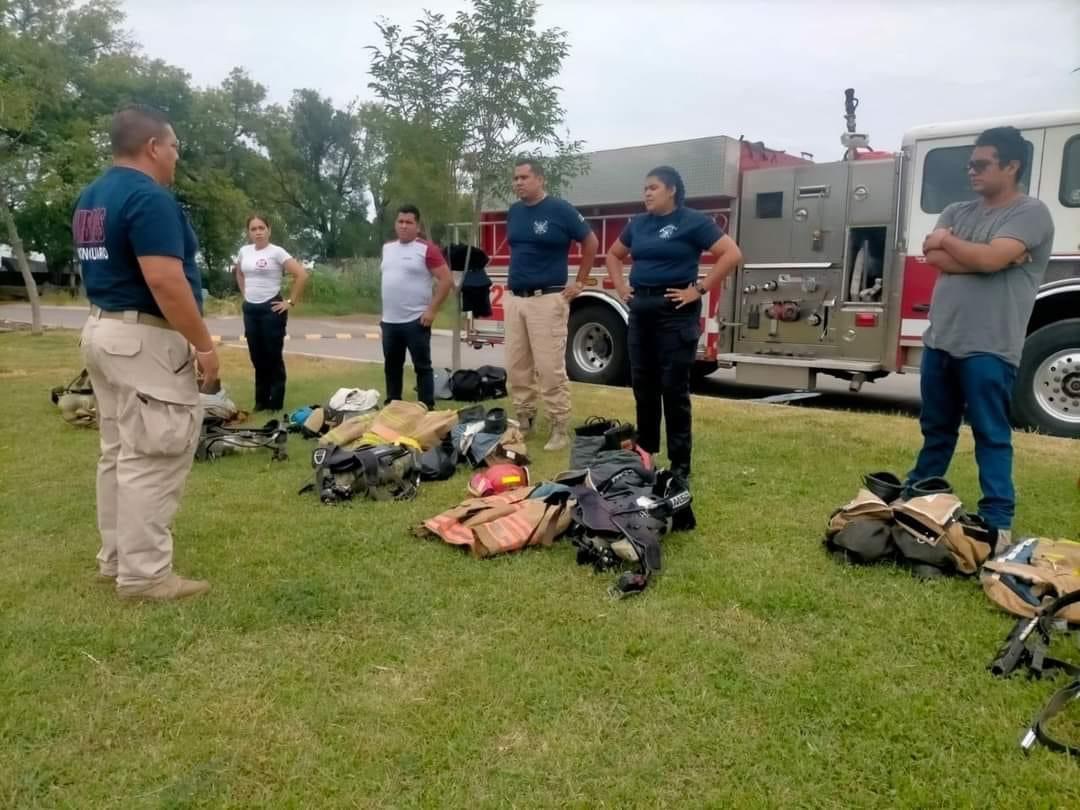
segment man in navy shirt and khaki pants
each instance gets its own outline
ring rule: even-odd
[[[507,216],[507,235],[511,250],[507,297],[503,298],[509,387],[518,420],[526,433],[531,430],[537,414],[537,399],[543,398],[551,423],[551,436],[544,449],[551,451],[563,449],[569,445],[570,395],[565,363],[565,355],[570,301],[581,292],[590,274],[599,242],[582,216],[568,202],[546,195],[544,173],[539,161],[528,159],[518,162],[514,169],[513,188],[519,200],[510,207]],[[576,280],[568,283],[568,252],[573,241],[581,242],[582,257]]]
[[[202,420],[196,363],[208,387],[218,379],[219,361],[201,313],[201,277],[194,260],[199,247],[188,219],[167,186],[173,182],[180,147],[171,125],[159,110],[135,105],[120,109],[112,119],[111,140],[114,164],[81,192],[71,225],[91,310],[81,338],[82,352],[97,400],[101,452],[97,473],[97,522],[102,542],[98,558],[100,580],[115,584],[120,598],[155,600],[179,599],[207,592],[209,583],[181,578],[172,572],[172,537],[170,529],[192,462]]]

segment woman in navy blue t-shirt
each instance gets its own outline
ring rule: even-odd
[[[739,248],[711,217],[685,206],[685,186],[678,172],[667,165],[651,170],[645,179],[644,198],[646,212],[631,219],[606,256],[606,268],[617,292],[629,304],[629,353],[640,445],[651,454],[659,452],[661,409],[666,423],[668,457],[672,471],[688,480],[691,469],[691,419],[690,378],[700,335],[701,299],[732,273],[742,258]],[[699,281],[701,257],[706,252],[713,255],[713,264],[705,278]],[[629,286],[623,276],[623,262],[629,257],[632,263]]]

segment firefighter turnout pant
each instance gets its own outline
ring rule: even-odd
[[[666,425],[667,453],[672,469],[684,475],[690,472],[692,441],[692,423],[690,381],[700,335],[701,301],[676,309],[674,303],[664,298],[664,288],[635,288],[630,304],[628,343],[632,385],[636,406],[636,417],[640,446],[652,454],[660,450],[661,415]]]
[[[82,353],[97,399],[100,434],[100,457],[97,469],[97,520],[101,543],[98,559],[100,573],[117,578],[117,586],[149,586],[171,574],[173,542],[170,525],[177,510],[194,455],[202,419],[202,410],[195,376],[194,355],[186,339],[160,319],[134,313],[103,313],[95,307],[84,327],[81,340]]]
[[[540,295],[517,295],[510,293],[503,297],[504,308],[506,357],[509,391],[517,416],[532,418],[536,416],[538,399],[542,398],[552,423],[566,425],[570,419],[571,401],[565,358],[569,311],[569,304],[559,291]]]

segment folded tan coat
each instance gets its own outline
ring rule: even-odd
[[[404,438],[412,439],[420,445],[423,450],[427,450],[440,444],[458,422],[457,412],[452,410],[443,410],[429,411],[424,404],[395,400],[378,412],[369,430],[386,442],[392,443]]]
[[[410,439],[426,450],[438,445],[457,423],[457,411],[443,410],[430,411],[422,404],[395,400],[379,412],[359,415],[348,419],[319,439],[319,444],[325,446],[334,445],[348,449],[354,449],[362,445],[391,444],[403,439]]]
[[[1039,607],[1019,595],[1016,588],[1027,588],[1034,599],[1041,603],[1049,598],[1055,598],[1080,589],[1080,543],[1063,539],[1029,538],[1006,550],[984,564],[980,578],[985,593],[991,600],[1010,613],[1024,617],[1034,617]],[[1080,604],[1074,604],[1065,608],[1059,615],[1072,623],[1080,623]],[[1007,581],[1011,579],[1016,587],[1010,587]]]
[[[893,509],[882,500],[865,488],[861,488],[854,499],[833,513],[830,518],[826,532],[827,537],[832,538],[841,531],[850,523],[856,520],[870,519],[888,522],[893,518]]]
[[[935,493],[898,503],[892,508],[897,529],[893,537],[901,554],[909,560],[936,565],[948,560],[963,574],[974,574],[982,563],[988,559],[992,550],[986,531],[965,515],[959,498],[951,493]]]
[[[570,527],[574,503],[573,499],[557,504],[549,504],[539,499],[527,499],[531,488],[521,488],[508,492],[482,498],[472,498],[449,510],[426,521],[416,529],[419,536],[435,535],[451,545],[467,547],[475,558],[483,558],[519,550],[532,545],[549,546]]]

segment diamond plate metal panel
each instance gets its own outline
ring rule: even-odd
[[[671,165],[680,172],[687,187],[687,197],[691,199],[720,196],[735,197],[738,192],[738,163],[740,151],[739,140],[724,136],[715,136],[690,140],[590,152],[590,172],[575,179],[562,196],[576,206],[639,202],[646,172],[660,165]]]

